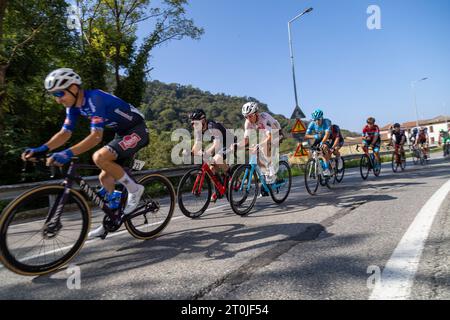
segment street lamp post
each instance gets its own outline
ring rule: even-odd
[[[308,8],[303,12],[292,19],[288,22],[289,45],[290,47],[290,54],[292,69],[293,78],[294,90],[295,97],[296,109],[299,105],[298,104],[298,100],[296,84],[295,71],[294,63],[294,59],[292,43],[291,27],[291,23],[305,14],[310,12],[314,9],[312,8]]]
[[[428,80],[428,78],[426,77],[412,82],[411,83],[412,89],[413,91],[414,101],[416,116],[416,127],[419,127],[419,119],[417,103],[416,91],[415,88],[417,83],[423,81]]]

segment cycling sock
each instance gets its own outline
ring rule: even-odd
[[[125,173],[123,177],[117,180],[119,181],[127,190],[129,193],[134,193],[138,191],[138,185]]]

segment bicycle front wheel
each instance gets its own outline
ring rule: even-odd
[[[208,175],[203,172],[200,168],[196,168],[187,172],[182,178],[178,186],[177,195],[178,204],[181,211],[186,217],[193,218],[198,218],[204,213],[209,206],[212,192],[210,179]],[[201,180],[203,175],[205,180],[201,181]]]
[[[70,188],[68,193],[64,194],[65,187],[58,185],[36,187],[26,192],[10,203],[4,210],[0,218],[0,261],[10,270],[18,274],[32,276],[46,274],[58,269],[68,263],[78,252],[82,247],[89,231],[90,221],[90,209],[85,199],[76,191]],[[60,201],[64,195],[66,199],[64,202]],[[57,220],[55,212],[60,216]],[[55,217],[49,221],[49,216]]]
[[[396,173],[398,170],[399,165],[399,161],[398,161],[396,153],[394,152],[392,155],[391,163],[393,172]]]
[[[259,189],[258,178],[255,170],[251,176],[251,165],[242,165],[233,173],[231,181],[228,189],[229,195],[229,200],[232,210],[238,215],[243,216],[249,213],[252,209],[256,201],[257,197],[259,193]]]
[[[310,195],[315,195],[317,191],[319,184],[319,178],[320,180],[317,170],[317,165],[315,159],[311,159],[307,162],[305,170],[305,186],[307,190]]]
[[[360,173],[363,180],[366,180],[368,177],[370,169],[370,160],[367,155],[363,155],[361,158],[360,163]]]
[[[134,214],[132,218],[125,221],[125,227],[133,237],[142,240],[148,240],[154,238],[166,228],[172,217],[175,207],[175,191],[173,186],[169,179],[159,174],[151,174],[141,178],[138,182],[140,185],[144,186],[145,190],[141,198],[139,206],[135,211],[138,215]]]
[[[381,171],[381,164],[375,157],[374,160],[374,165],[373,172],[376,177],[378,177],[380,175]]]

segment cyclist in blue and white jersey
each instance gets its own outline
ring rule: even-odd
[[[63,165],[70,162],[71,158],[86,152],[98,145],[103,140],[103,132],[105,128],[110,128],[116,133],[115,138],[106,145],[95,152],[92,158],[95,164],[102,170],[99,176],[99,181],[110,196],[114,191],[116,180],[128,190],[128,198],[124,213],[128,214],[137,208],[141,197],[144,191],[144,187],[138,184],[126,174],[121,165],[127,159],[131,157],[140,149],[149,144],[149,133],[142,114],[136,108],[117,97],[100,90],[86,90],[81,88],[81,77],[70,68],[61,68],[51,72],[45,79],[45,89],[54,96],[57,103],[63,105],[66,109],[66,118],[61,130],[40,147],[34,148],[27,148],[22,155],[22,159],[25,160],[37,155],[43,155],[64,145],[71,137],[77,121],[80,115],[90,119],[90,134],[83,140],[77,144],[63,151],[53,153],[47,160],[47,164]],[[102,224],[101,226],[89,234],[89,237],[102,236],[105,232]]]

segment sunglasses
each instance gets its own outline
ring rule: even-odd
[[[54,93],[53,91],[52,96],[60,98],[64,96],[65,94],[65,92],[63,91],[57,91],[55,92]]]

